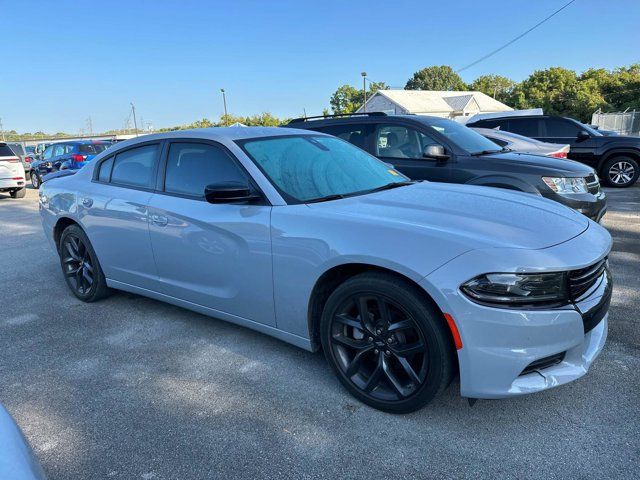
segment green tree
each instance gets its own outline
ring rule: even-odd
[[[484,75],[475,79],[470,86],[471,90],[478,91],[490,96],[501,102],[506,103],[510,102],[513,91],[516,85],[516,82],[506,77],[498,75]]]
[[[467,90],[468,87],[459,75],[449,66],[444,65],[442,66],[433,66],[422,69],[414,73],[412,78],[406,83],[405,89],[410,90],[435,90],[439,91],[452,90]]]
[[[602,94],[610,108],[615,110],[636,109],[640,109],[640,62],[626,67],[620,67],[611,72],[609,81],[604,83],[602,87]]]
[[[343,85],[334,92],[330,99],[330,105],[334,114],[353,113],[364,104],[364,95],[362,89],[358,89],[350,85]],[[370,98],[373,94],[379,90],[383,90],[388,88],[384,82],[370,82],[367,94],[367,98]]]

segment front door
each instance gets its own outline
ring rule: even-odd
[[[587,130],[581,127],[579,123],[563,118],[548,117],[542,122],[543,130],[540,140],[551,143],[562,144],[570,144],[570,150],[567,158],[584,163],[597,169],[597,159],[595,155],[596,141],[590,136],[582,138],[578,134]]]
[[[441,145],[438,141],[424,132],[412,127],[394,124],[378,124],[375,129],[374,135],[373,154],[385,162],[392,165],[398,170],[414,180],[425,180],[441,182],[449,182],[451,174],[451,162],[432,159],[423,157],[424,148],[430,145]]]
[[[151,242],[159,276],[161,293],[221,312],[268,325],[275,325],[273,294],[270,222],[271,206],[266,204],[211,204],[204,199],[204,190],[207,185],[232,181],[249,183],[247,175],[235,158],[220,145],[213,142],[181,140],[169,143],[163,186],[152,197],[149,204]]]

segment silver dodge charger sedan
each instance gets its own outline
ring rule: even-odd
[[[140,294],[263,332],[311,351],[322,349],[337,377],[354,396],[372,407],[391,412],[408,412],[424,406],[459,373],[461,394],[469,398],[498,398],[534,392],[561,385],[584,375],[605,344],[612,283],[606,258],[613,243],[606,229],[559,203],[522,193],[475,186],[412,182],[386,164],[337,137],[296,129],[231,127],[182,131],[139,137],[108,149],[73,176],[48,180],[40,190],[40,210],[45,233],[58,254],[66,283],[78,298],[89,303],[105,297],[114,289]]]

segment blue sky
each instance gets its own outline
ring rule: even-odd
[[[399,0],[247,1],[129,1],[112,0],[107,2],[0,0],[2,21],[0,83],[0,114],[5,130],[77,133],[91,116],[94,132],[123,127],[132,100],[143,119],[158,127],[189,123],[200,118],[217,118],[223,110],[220,88],[226,88],[230,113],[246,115],[268,111],[281,117],[321,113],[334,89],[343,84],[361,85],[360,71],[366,70],[372,80],[402,87],[413,72],[426,66],[446,64],[458,69],[503,44],[564,4],[566,0],[520,0],[454,1]],[[636,0],[579,0],[511,47],[463,73],[464,80],[470,81],[482,74],[495,73],[521,80],[534,70],[558,65],[581,71],[591,66],[610,68],[640,61],[640,3]]]

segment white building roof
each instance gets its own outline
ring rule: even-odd
[[[367,104],[378,95],[385,97],[405,110],[409,113],[447,113],[462,112],[469,103],[475,100],[481,112],[495,112],[510,111],[514,109],[479,91],[435,91],[413,90],[379,90],[367,100]]]

